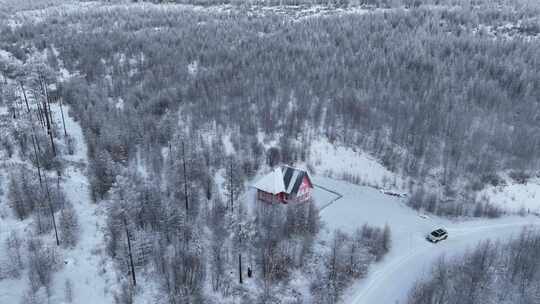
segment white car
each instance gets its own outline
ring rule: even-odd
[[[429,234],[426,237],[427,240],[431,242],[436,243],[440,241],[445,240],[448,238],[448,233],[445,229],[441,228],[438,229],[433,231]]]

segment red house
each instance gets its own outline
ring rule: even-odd
[[[255,183],[253,187],[257,189],[257,199],[267,202],[279,202],[283,203],[298,202],[305,202],[310,200],[313,187],[309,174],[303,170],[287,166],[282,166],[275,169]]]

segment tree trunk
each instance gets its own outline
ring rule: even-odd
[[[188,191],[187,182],[188,184],[186,168],[185,151],[184,143],[182,140],[182,154],[183,166],[184,184],[185,203],[186,214],[189,209]]]
[[[36,162],[38,172],[38,176],[40,184],[40,188],[42,189],[43,187],[42,182],[41,169],[39,160],[39,156],[37,151],[35,134],[32,134],[32,141]]]
[[[26,93],[24,87],[24,85],[22,81],[19,82],[21,88],[21,92],[22,91],[26,106],[28,114],[29,112],[30,114],[30,109]]]
[[[127,240],[128,248],[128,252],[130,263],[131,272],[133,285],[136,286],[136,278],[133,260],[130,237],[125,216],[124,215],[124,220],[123,218],[124,223]]]
[[[41,189],[43,188],[42,181],[41,170],[38,151],[40,152],[39,143],[37,139],[35,130],[34,123],[32,120],[32,116],[24,89],[23,83],[21,82],[20,81],[21,88],[23,92],[24,97],[27,108],[27,112],[31,126],[32,132],[31,136],[32,140],[33,148],[36,160],[36,165],[37,167],[39,180]]]
[[[68,134],[67,133],[65,122],[63,109],[62,102],[62,98],[59,99],[59,104],[61,112],[62,123],[63,123],[64,136],[67,138]]]
[[[239,283],[242,284],[243,284],[242,267],[242,256],[240,252],[239,254],[239,267],[238,265],[239,269]]]
[[[232,161],[231,159],[230,168],[230,200],[231,212],[234,213],[234,203],[233,205],[234,199],[233,181],[233,166]]]
[[[45,128],[45,124],[43,116],[43,112],[40,104],[39,101],[36,100],[37,108],[37,116],[41,127],[44,128]]]
[[[40,83],[43,94],[44,92],[45,98],[43,101],[43,106],[45,113],[44,112],[45,120],[47,128],[47,132],[50,138],[52,148],[54,156],[56,156],[56,148],[54,142],[53,134],[52,129],[52,115],[48,112],[50,112],[50,108],[48,108],[48,95],[42,78],[40,75]]]
[[[61,245],[60,244],[55,218],[54,211],[52,205],[51,199],[50,197],[50,193],[47,180],[45,178],[45,183],[47,198],[48,198],[49,208],[51,215],[52,220],[55,233],[55,235],[57,246]]]

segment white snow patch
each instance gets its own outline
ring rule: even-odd
[[[403,181],[401,177],[385,168],[377,159],[362,151],[358,151],[352,148],[333,144],[329,142],[326,138],[322,138],[316,141],[312,141],[309,164],[314,168],[317,174],[329,176],[340,179],[346,176],[359,178],[362,184],[376,187],[378,188],[383,187],[389,190],[401,190],[401,186],[403,185]]]
[[[498,206],[507,211],[512,212],[540,213],[540,178],[533,178],[524,184],[512,183],[502,186],[490,186],[479,192],[478,197]]]

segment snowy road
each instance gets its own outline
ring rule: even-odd
[[[539,220],[531,218],[525,219],[508,219],[494,220],[493,224],[477,226],[469,223],[462,223],[448,229],[450,237],[447,241],[436,244],[431,244],[427,242],[416,243],[407,250],[393,249],[391,255],[380,264],[373,267],[367,279],[355,285],[351,296],[346,299],[345,303],[357,304],[382,303],[405,303],[408,292],[416,280],[421,278],[429,273],[430,268],[436,260],[442,256],[450,256],[464,253],[468,248],[472,248],[482,240],[504,240],[517,236],[523,228],[531,225],[540,226]]]
[[[354,284],[344,297],[343,303],[352,304],[388,304],[405,303],[407,295],[414,282],[428,274],[433,263],[442,256],[450,257],[456,255],[463,254],[468,248],[472,248],[482,240],[504,240],[517,236],[525,226],[533,226],[540,229],[540,218],[534,217],[508,217],[492,220],[485,219],[460,222],[452,222],[446,219],[434,217],[426,217],[407,207],[400,199],[384,195],[372,188],[353,185],[343,182],[325,178],[316,177],[315,182],[343,194],[344,197],[321,212],[322,219],[326,222],[328,233],[335,229],[340,229],[351,232],[358,228],[365,223],[378,226],[382,226],[388,222],[392,230],[392,249],[382,262],[373,265],[367,277]],[[423,238],[432,229],[441,226],[446,227],[449,232],[449,239],[438,244],[431,244]],[[315,192],[316,199],[319,193]]]

